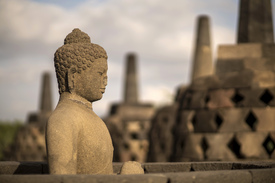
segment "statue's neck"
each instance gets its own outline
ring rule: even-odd
[[[93,110],[92,103],[84,98],[80,96],[73,93],[65,92],[63,92],[60,97],[60,100],[69,100],[74,102],[85,106],[91,110]]]

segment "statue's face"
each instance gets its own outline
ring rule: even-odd
[[[91,67],[86,69],[87,70],[82,70],[81,74],[76,73],[74,77],[74,93],[86,99],[91,102],[93,102],[101,99],[106,87],[107,83],[107,71],[108,67],[107,64],[107,60],[104,58],[101,58],[97,59],[93,62]]]

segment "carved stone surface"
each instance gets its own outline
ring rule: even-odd
[[[197,172],[205,171],[232,170],[236,171],[237,170],[248,170],[273,169],[274,171],[275,165],[275,161],[260,161],[215,161],[193,162],[169,162],[147,163],[142,163],[141,166],[144,170],[146,174],[157,173],[163,173],[161,174],[172,172],[178,172],[178,173],[199,171]],[[0,161],[0,178],[4,175],[8,175],[15,176],[13,175],[34,174],[48,174],[48,166],[47,162],[27,162],[5,161]],[[113,163],[113,168],[115,173],[119,173],[119,172],[123,165],[123,163]],[[54,175],[52,176],[60,177],[60,175]],[[77,177],[81,177],[79,174]]]
[[[225,108],[219,110],[220,116],[220,117],[222,120],[222,122],[218,131],[223,133],[224,132],[229,132],[246,131],[251,131],[251,129],[250,127],[245,120],[249,114],[249,109],[245,108]]]
[[[275,131],[275,122],[274,124],[275,118],[275,109],[273,108],[255,108],[251,111],[253,111],[257,120],[257,122],[255,126],[255,130],[258,131]]]
[[[98,45],[91,43],[90,38],[87,34],[82,32],[78,29],[74,29],[64,40],[64,45],[57,50],[54,58],[60,95],[60,99],[56,108],[48,120],[46,128],[46,140],[49,168],[50,174],[113,174],[112,162],[113,156],[113,148],[111,138],[108,130],[105,124],[93,111],[92,106],[92,102],[96,101],[101,99],[107,84],[107,55],[104,49]]]
[[[171,106],[167,106],[158,111],[152,120],[152,125],[149,138],[149,142],[151,142],[149,147],[149,151],[147,161],[150,162],[163,162],[170,161],[170,157],[172,153],[173,149],[173,141],[174,143],[173,134],[173,129],[175,124],[175,118],[178,107],[176,104]]]
[[[245,133],[242,132],[238,133],[237,132],[236,138],[240,144],[240,154],[246,158],[263,159],[267,159],[269,156],[267,152],[265,150],[263,146],[265,140],[268,134],[267,132],[249,132]]]
[[[232,163],[228,162],[211,161],[209,162],[194,162],[190,165],[193,167],[191,167],[193,171],[202,171],[223,170],[231,170],[232,168]]]
[[[206,96],[206,91],[202,90],[200,91],[192,92],[192,95],[191,100],[188,106],[189,109],[198,109],[205,108],[205,102],[206,104],[205,100]]]
[[[243,107],[264,107],[265,105],[260,99],[262,92],[263,94],[264,89],[257,88],[255,89],[242,89],[238,90],[238,93],[239,97],[237,98],[241,98],[236,104],[236,106]]]
[[[209,98],[207,104],[207,108],[213,109],[217,108],[226,107],[233,107],[234,105],[234,104],[231,99],[234,94],[234,90],[232,89],[222,90],[224,89],[218,89],[220,90],[215,90],[209,91],[208,96]]]
[[[274,58],[275,56],[274,52],[271,51],[274,49],[275,45],[270,43],[270,44],[251,43],[249,44],[227,45],[223,45],[219,46],[218,51],[218,56],[217,54],[218,59],[218,63],[219,61],[228,60],[237,60],[251,58],[255,59],[255,58],[259,59],[264,58]]]
[[[210,88],[212,89],[216,89],[221,87],[222,85],[221,80],[220,82],[220,78],[218,78],[218,77],[214,75],[213,77],[213,75],[211,76],[201,77],[194,80],[190,85],[190,89],[193,90],[206,90]]]
[[[203,135],[199,133],[191,133],[189,134],[185,134],[183,138],[181,139],[177,139],[176,143],[177,145],[176,147],[177,149],[174,155],[173,155],[175,159],[172,160],[176,161],[188,161],[193,160],[191,161],[199,160],[203,160],[204,158],[204,150],[202,146],[203,139]]]
[[[215,120],[217,117],[216,111],[214,110],[209,111],[203,110],[197,110],[195,113],[194,118],[193,116],[192,123],[194,128],[194,132],[198,133],[205,132],[216,132],[219,126],[216,122]]]
[[[214,133],[212,134],[206,134],[205,136],[206,142],[208,145],[206,152],[206,156],[207,160],[236,160],[237,158],[233,152],[231,151],[227,145],[233,137],[234,134],[232,133],[217,133],[219,134]]]
[[[179,123],[177,124],[176,125],[177,129],[174,129],[180,133],[183,133],[194,132],[194,120],[193,122],[195,115],[195,111],[193,110],[184,110],[183,112],[182,110],[180,114],[178,114],[179,116],[179,120],[178,118]]]

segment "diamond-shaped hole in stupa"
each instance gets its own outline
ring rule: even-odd
[[[237,90],[234,95],[231,99],[235,104],[239,104],[240,102],[244,100],[244,96],[243,96],[240,94],[239,93]]]
[[[205,137],[203,137],[201,141],[201,145],[204,155],[204,159],[208,158],[206,156],[206,152],[209,147],[209,146]]]
[[[242,158],[240,151],[241,146],[238,141],[237,141],[235,137],[233,137],[227,145],[230,150],[235,154],[237,158]]]
[[[245,121],[250,127],[254,132],[256,129],[256,125],[258,121],[256,117],[253,113],[254,112],[250,111],[245,119]]]
[[[223,122],[223,118],[218,114],[216,114],[215,120],[216,126],[217,124],[217,129],[219,129]]]
[[[260,98],[261,101],[267,105],[269,105],[269,104],[273,99],[274,98],[273,95],[269,92],[270,91],[266,89],[263,93]]]
[[[275,143],[269,135],[268,135],[263,144],[262,144],[268,154],[271,155],[273,152],[275,148]]]
[[[194,115],[191,121],[194,128],[196,124],[197,122],[197,121],[196,117],[197,119],[196,115]]]

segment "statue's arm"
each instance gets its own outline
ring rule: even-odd
[[[63,115],[59,116],[52,115],[47,123],[46,128],[46,141],[48,158],[48,162],[50,174],[77,174],[77,141],[78,131],[77,124],[72,121],[72,118],[70,118],[70,115],[66,116]]]

